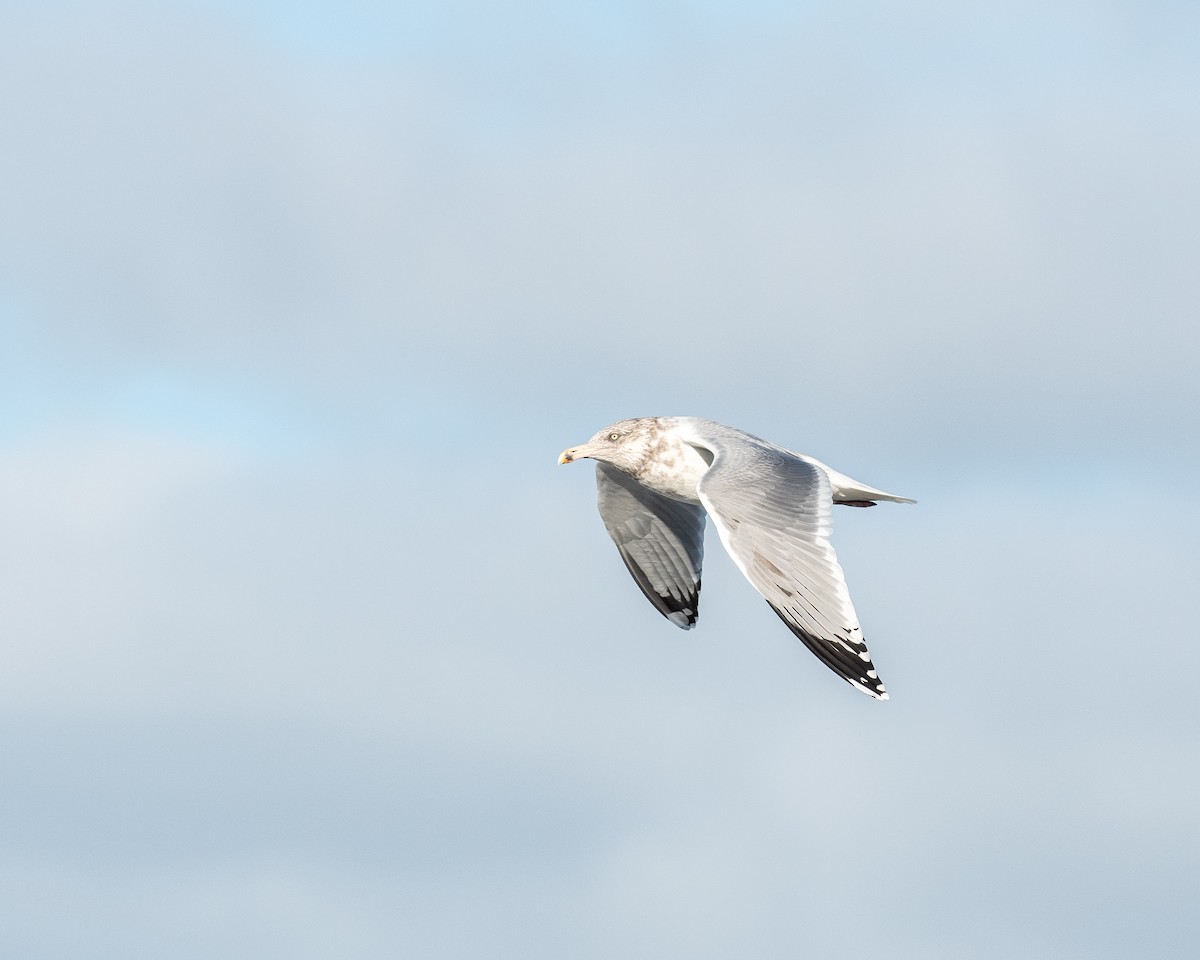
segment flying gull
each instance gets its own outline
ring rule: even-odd
[[[868,508],[882,500],[905,503],[916,501],[870,487],[835,471],[819,461],[722,424],[689,416],[623,419],[597,432],[588,442],[562,451],[559,464],[587,458],[595,459],[599,513],[622,558],[643,593],[666,618],[683,629],[692,629],[697,619],[706,514],[711,517],[722,542],[737,566],[794,634],[826,665],[856,688],[877,699],[889,698],[871,659],[830,539],[833,504]]]

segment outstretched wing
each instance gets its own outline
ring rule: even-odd
[[[689,629],[696,623],[701,576],[705,511],[701,506],[677,501],[654,492],[621,471],[603,462],[596,463],[599,510],[605,525],[628,569],[646,597],[667,619],[684,629]]]
[[[872,662],[830,539],[832,504],[830,480],[822,469],[783,450],[764,444],[713,443],[714,460],[697,487],[702,502],[708,511],[728,552],[748,579],[798,638],[824,663],[858,689],[878,699],[888,698]]]

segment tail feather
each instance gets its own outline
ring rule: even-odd
[[[835,471],[824,464],[814,460],[827,474],[832,488],[833,500],[837,503],[853,506],[870,506],[879,501],[885,501],[901,503],[917,503],[915,499],[899,496],[870,486]]]

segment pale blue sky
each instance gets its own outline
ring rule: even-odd
[[[1190,895],[1200,860],[1193,591],[1200,517],[1185,481],[1198,471],[1200,13],[1186,3],[193,4],[6,4],[0,20],[0,614],[7,658],[0,676],[0,954],[30,958],[754,957],[1103,958],[1190,956],[1199,931]],[[555,467],[556,453],[618,417],[678,413],[721,419],[817,457],[921,504],[838,513],[834,538],[891,702],[858,696],[795,643],[711,539],[699,629],[675,631],[637,593],[596,517],[590,466]]]

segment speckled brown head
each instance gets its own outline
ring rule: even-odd
[[[656,440],[660,433],[659,426],[660,418],[652,417],[620,420],[600,430],[586,443],[564,450],[557,461],[561,464],[570,463],[576,460],[590,458],[608,463],[633,476],[639,475],[654,454]]]

